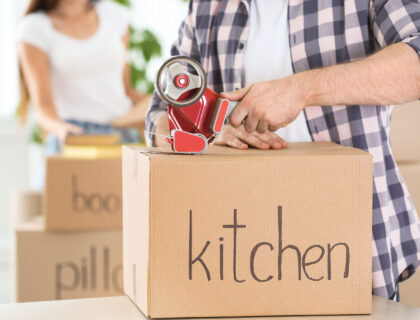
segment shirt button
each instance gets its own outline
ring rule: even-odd
[[[240,42],[238,45],[238,49],[240,50],[244,49],[244,43]]]

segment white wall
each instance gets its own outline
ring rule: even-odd
[[[133,8],[132,23],[137,26],[143,28],[148,28],[157,35],[162,45],[162,58],[154,60],[151,64],[148,74],[151,80],[155,77],[155,73],[158,69],[165,58],[166,59],[170,54],[170,48],[173,42],[177,39],[179,26],[181,22],[187,14],[188,6],[188,2],[180,0],[133,0]]]
[[[17,25],[20,18],[26,5],[27,0],[18,0],[16,1],[0,1],[0,108],[0,213],[0,249],[4,247],[5,239],[9,233],[10,217],[9,211],[10,207],[10,193],[13,188],[26,186],[27,166],[27,135],[16,123],[15,111],[18,101],[18,74],[15,38]]]
[[[18,91],[18,73],[16,51],[15,41],[16,27],[26,4],[27,0],[4,1],[4,0],[0,2],[0,39],[1,43],[0,48],[0,101],[0,118],[10,117],[14,112],[17,101]]]
[[[11,225],[13,219],[10,213],[11,206],[10,201],[13,190],[18,189],[26,188],[27,184],[27,142],[26,133],[21,131],[17,123],[11,120],[8,121],[0,120],[0,213],[0,303],[12,302],[11,292],[13,280],[11,276],[12,266],[11,251],[13,242]]]

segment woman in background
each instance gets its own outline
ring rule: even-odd
[[[74,0],[31,0],[25,16],[20,24],[17,38],[20,64],[23,77],[22,96],[19,113],[24,116],[26,112],[28,96],[37,112],[37,118],[41,127],[50,134],[47,139],[47,153],[51,154],[60,150],[60,144],[64,143],[67,135],[90,134],[121,133],[122,142],[137,142],[138,134],[134,131],[113,128],[111,124],[114,119],[126,113],[131,107],[142,99],[142,95],[131,88],[129,68],[127,62],[129,37],[128,14],[122,6],[110,1]]]

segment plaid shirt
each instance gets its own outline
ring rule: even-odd
[[[373,290],[376,295],[392,298],[397,282],[405,279],[420,267],[420,223],[404,182],[393,156],[390,141],[390,124],[393,106],[357,106],[314,106],[303,109],[313,141],[332,141],[341,145],[359,148],[368,152],[373,156],[374,168],[373,213]],[[289,35],[294,72],[302,71],[356,60],[373,53],[383,47],[398,42],[405,42],[420,54],[420,5],[418,1],[389,0],[290,0],[288,9]],[[182,22],[179,32],[179,37],[172,50],[173,55],[188,55],[200,61],[207,74],[208,86],[217,92],[228,91],[243,87],[243,79],[241,71],[248,36],[250,0],[195,0],[190,2],[188,17]],[[147,131],[154,132],[156,123],[166,111],[166,107],[155,94],[147,116]],[[153,146],[153,135],[148,135],[148,144]]]

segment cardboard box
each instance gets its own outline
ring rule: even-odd
[[[54,156],[47,158],[45,193],[45,204],[46,226],[48,230],[77,230],[100,229],[121,229],[122,223],[122,197],[121,158],[99,159],[82,159]]]
[[[37,302],[13,304],[0,304],[0,319],[27,320],[98,320],[148,320],[150,319],[140,312],[127,296],[112,297],[83,299],[77,299],[58,301]],[[373,296],[373,314],[366,316],[348,316],[350,315],[322,317],[317,316],[309,317],[276,317],[264,318],[270,320],[358,320],[411,320],[420,318],[420,309],[407,306],[401,303],[394,302],[381,297]],[[235,318],[235,320],[249,320],[249,318]],[[227,320],[222,318],[213,318],[213,320]],[[210,317],[205,320],[212,320]]]
[[[92,134],[70,135],[66,136],[65,145],[76,146],[104,146],[117,145],[121,144],[121,133],[117,133],[113,134]]]
[[[412,277],[405,281],[400,283],[399,287],[400,291],[400,301],[405,304],[415,307],[420,308],[420,272],[416,272]]]
[[[416,101],[401,105],[397,105],[394,109],[391,124],[391,143],[394,156],[397,161],[420,161],[420,131],[417,129],[420,128],[420,101]]]
[[[368,153],[330,143],[296,143],[281,151],[237,150],[213,146],[203,155],[178,155],[160,150],[123,147],[123,229],[124,291],[146,315],[157,318],[327,314],[367,314],[371,312],[371,263],[372,159]]]
[[[16,226],[33,218],[42,214],[42,193],[39,191],[31,190],[27,190],[15,189],[12,194],[11,207],[12,217],[14,218],[13,225]]]
[[[73,232],[50,232],[45,230],[43,217],[38,217],[30,221],[19,225],[15,231],[15,262],[16,266],[15,275],[16,288],[15,297],[16,302],[38,301],[122,295],[122,232],[118,230],[113,230]]]
[[[420,212],[420,162],[403,162],[398,164],[399,168],[406,184],[410,195],[417,210],[418,215]],[[416,272],[414,275],[404,282],[400,283],[400,294],[401,302],[420,308],[420,272]]]
[[[107,159],[122,158],[122,145],[95,146],[80,146],[64,145],[62,149],[62,156],[66,158],[81,159]]]

